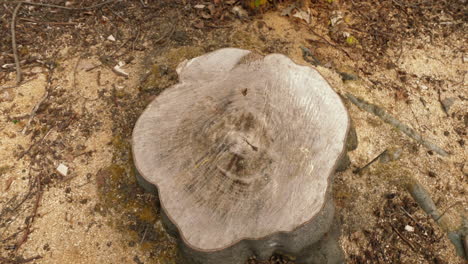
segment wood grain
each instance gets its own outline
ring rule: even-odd
[[[147,108],[137,122],[133,134],[134,161],[138,171],[147,181],[157,186],[162,207],[170,221],[176,225],[182,238],[190,247],[206,251],[216,250],[228,247],[243,239],[258,239],[279,232],[289,232],[310,221],[324,206],[330,178],[344,149],[349,120],[346,110],[339,97],[317,71],[309,67],[296,65],[284,55],[274,54],[263,57],[244,50],[230,48],[216,51],[183,63],[178,68],[180,82],[162,93]]]

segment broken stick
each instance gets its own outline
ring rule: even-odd
[[[449,153],[433,143],[426,140],[419,134],[413,129],[408,126],[409,125],[404,124],[389,114],[384,110],[378,106],[367,102],[360,98],[356,97],[350,93],[346,93],[346,96],[350,101],[361,109],[377,116],[387,123],[391,125],[409,137],[420,143],[429,149],[437,153],[442,156],[449,156]]]

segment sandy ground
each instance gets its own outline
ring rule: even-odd
[[[117,60],[128,60],[123,70],[129,74],[128,78],[117,74],[103,62],[100,52],[105,45],[119,45],[105,39],[82,50],[69,45],[58,48],[53,67],[47,64],[24,68],[29,81],[17,87],[0,91],[0,245],[0,263],[21,263],[22,258],[41,257],[29,263],[173,263],[176,250],[173,241],[164,231],[159,221],[157,201],[136,185],[132,168],[129,137],[135,120],[144,108],[162,89],[176,82],[174,67],[183,60],[222,47],[237,47],[255,50],[263,54],[278,52],[286,54],[299,64],[310,65],[302,56],[301,46],[310,46],[310,40],[322,41],[305,24],[271,11],[249,21],[234,21],[229,28],[212,29],[204,38],[194,34],[189,45],[184,42],[184,36],[156,46],[143,41],[144,51],[133,50]],[[365,112],[345,100],[359,139],[358,148],[350,153],[351,167],[336,176],[334,190],[338,213],[343,222],[341,242],[349,263],[462,263],[442,229],[422,211],[396,182],[399,174],[408,173],[425,186],[454,228],[460,224],[460,216],[467,216],[467,182],[468,164],[465,144],[468,115],[466,111],[468,94],[466,77],[468,66],[463,48],[463,38],[453,35],[449,42],[429,42],[424,36],[387,51],[397,67],[379,67],[368,76],[361,72],[369,66],[357,53],[348,57],[339,49],[323,43],[312,46],[324,65],[317,68],[341,95],[349,92],[381,107],[402,122],[409,125],[424,137],[449,152],[451,156],[443,157],[419,144],[373,115]],[[377,162],[357,175],[352,170],[363,166],[386,149],[401,150],[401,157],[390,166]],[[343,82],[336,69],[359,75],[361,79]],[[9,72],[1,86],[14,85],[14,72]],[[452,97],[453,104],[445,113],[440,101]],[[69,169],[65,176],[56,170],[61,163]],[[403,95],[394,89],[395,84],[406,89]],[[411,232],[403,228],[408,225],[416,229]],[[400,235],[410,241],[411,247]]]

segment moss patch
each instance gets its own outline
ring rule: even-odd
[[[177,83],[178,77],[176,72],[176,68],[182,61],[196,57],[203,54],[204,50],[200,47],[182,46],[184,47],[180,47],[171,49],[166,53],[161,56],[156,58],[150,66],[147,74],[142,82],[141,89],[145,91],[154,91],[161,90],[170,86]]]
[[[159,214],[156,205],[156,198],[151,195],[145,194],[142,188],[138,186],[135,176],[131,154],[131,150],[129,142],[120,136],[115,136],[111,141],[114,151],[114,163],[105,168],[101,169],[97,175],[96,180],[100,204],[98,208],[102,215],[110,216],[111,220],[110,225],[121,233],[128,242],[129,247],[137,246],[146,252],[150,252],[151,258],[155,263],[164,263],[171,264],[175,258],[176,254],[175,246],[162,227]]]

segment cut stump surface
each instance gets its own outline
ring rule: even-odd
[[[340,98],[318,72],[310,67],[297,65],[284,55],[274,54],[265,57],[245,50],[230,48],[219,50],[181,63],[177,69],[180,82],[162,93],[149,105],[137,122],[133,134],[133,149],[135,165],[142,178],[157,187],[162,208],[186,245],[195,250],[209,252],[225,249],[243,240],[261,240],[278,233],[291,232],[312,221],[330,201],[330,184],[335,168],[344,151],[349,124],[348,114]]]

